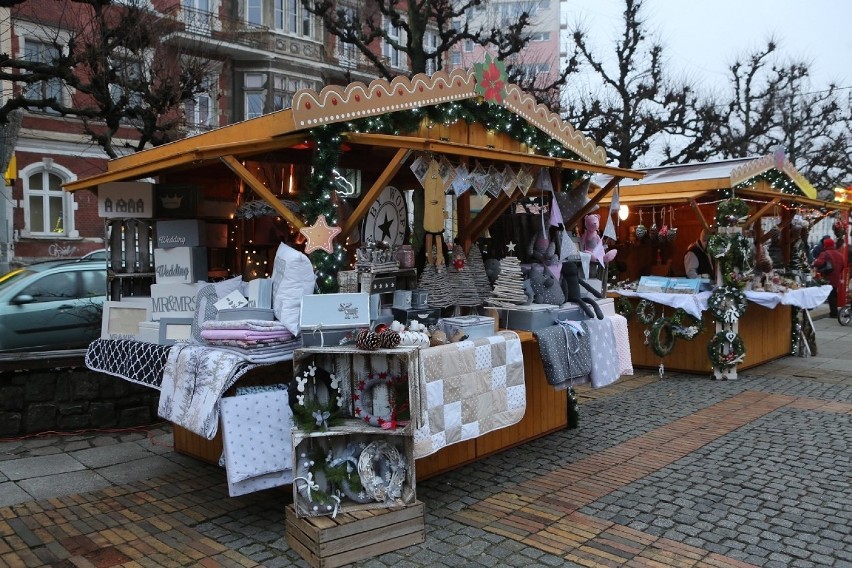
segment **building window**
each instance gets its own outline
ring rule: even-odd
[[[550,41],[550,32],[535,32],[530,35],[530,41]]]
[[[142,64],[140,60],[133,58],[126,58],[111,61],[116,75],[117,82],[110,84],[110,91],[111,97],[114,103],[128,107],[143,107],[143,98],[141,90],[144,77],[142,68]]]
[[[456,50],[451,52],[451,64],[453,67],[457,67],[461,65],[461,53]]]
[[[301,0],[274,0],[274,25],[275,29],[288,33],[308,37],[313,37],[313,15],[306,9],[302,5]]]
[[[467,52],[472,52],[474,49],[474,42],[470,39],[465,39],[464,42],[464,51]]]
[[[24,193],[25,232],[32,236],[76,237],[78,233],[74,230],[73,213],[73,195],[63,190],[62,185],[76,178],[70,172],[53,164],[51,160],[47,160],[28,166],[21,171]]]
[[[29,99],[55,99],[59,104],[63,104],[63,84],[60,78],[52,78],[46,80],[35,82],[24,86],[24,96]],[[24,52],[25,59],[29,61],[47,64],[53,64],[60,56],[59,47],[50,44],[27,38],[25,41]],[[52,109],[45,108],[44,112],[57,112]]]
[[[244,76],[245,119],[255,118],[260,116],[264,113],[264,109],[266,80],[266,75],[261,73],[246,73]]]
[[[208,130],[218,125],[217,115],[215,105],[215,95],[216,91],[215,87],[217,78],[214,76],[209,76],[204,79],[203,88],[204,92],[196,94],[193,99],[185,103],[185,120],[188,132],[194,134]]]
[[[403,37],[403,31],[400,26],[395,25],[389,20],[385,20],[385,29],[388,39],[383,42],[383,55],[386,59],[387,63],[393,68],[401,69],[405,67],[404,54],[394,47],[391,42],[401,46],[404,42]]]
[[[263,25],[262,10],[262,0],[246,0],[246,21],[251,24],[259,25]]]
[[[439,67],[437,57],[430,57],[430,55],[434,55],[437,50],[438,44],[438,35],[434,32],[428,31],[425,32],[423,41],[425,53],[427,57],[425,70],[428,75],[431,75],[435,73]]]

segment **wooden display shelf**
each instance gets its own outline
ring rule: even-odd
[[[313,517],[298,517],[292,504],[287,506],[285,512],[285,535],[287,543],[314,568],[334,568],[425,542],[424,504],[418,501],[407,507],[342,513],[333,518],[329,516]]]
[[[739,321],[739,332],[745,344],[746,352],[744,362],[737,366],[737,370],[745,370],[788,355],[791,351],[792,315],[790,306],[778,305],[773,310],[748,301],[746,312]],[[677,339],[671,352],[662,361],[666,370],[680,372],[703,374],[713,374],[706,347],[715,334],[715,324],[709,312],[703,314],[704,330],[701,334],[692,340]],[[650,346],[645,344],[644,330],[651,327],[640,322],[634,316],[628,320],[629,339],[633,366],[639,368],[658,368],[661,362],[661,358],[653,352]],[[668,317],[674,312],[674,308],[666,307],[665,313]],[[662,305],[655,304],[657,315],[661,315]]]

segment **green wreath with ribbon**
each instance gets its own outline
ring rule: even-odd
[[[618,314],[624,317],[629,320],[633,313],[633,306],[631,301],[627,297],[623,296],[619,296],[615,301],[615,309]]]
[[[340,425],[343,420],[338,389],[339,379],[333,374],[318,366],[313,361],[302,367],[301,371],[295,376],[288,389],[289,403],[293,413],[294,421],[300,429],[308,431],[326,430],[330,427]]]
[[[661,357],[667,356],[673,349],[676,337],[673,330],[672,320],[669,318],[662,317],[655,321],[651,328],[649,338],[651,347],[655,354]]]
[[[743,362],[746,352],[744,343],[740,335],[731,330],[717,332],[707,345],[708,356],[713,367],[717,369],[729,369]]]
[[[714,234],[709,237],[707,243],[707,251],[710,256],[715,259],[721,258],[727,255],[730,249],[731,244],[726,235]]]
[[[672,332],[676,338],[691,340],[701,334],[704,330],[705,326],[703,318],[696,318],[681,308],[677,308],[671,317],[672,328]]]
[[[726,200],[720,203],[717,208],[716,219],[717,225],[721,227],[728,227],[735,226],[746,220],[749,212],[749,206],[742,199],[734,197]]]
[[[648,324],[655,320],[656,312],[653,302],[643,299],[637,304],[635,312],[638,320],[644,324]]]
[[[721,321],[728,324],[732,324],[738,321],[746,311],[747,304],[745,295],[740,289],[735,286],[719,286],[713,290],[708,300],[708,307],[711,313],[717,321]]]

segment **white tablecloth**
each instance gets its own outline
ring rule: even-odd
[[[817,287],[802,288],[781,293],[771,292],[743,291],[746,299],[759,305],[772,309],[779,305],[789,305],[805,309],[813,309],[825,302],[832,289],[829,284]],[[702,312],[708,308],[707,302],[711,294],[709,291],[696,294],[677,294],[653,292],[639,292],[627,290],[614,290],[611,292],[627,297],[637,297],[675,308],[681,308],[694,317],[700,318]]]

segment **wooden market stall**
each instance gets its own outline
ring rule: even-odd
[[[836,214],[848,225],[848,205],[817,200],[815,190],[782,153],[769,156],[650,168],[642,180],[624,180],[619,185],[619,203],[622,210],[621,223],[618,229],[619,251],[616,260],[619,281],[635,281],[644,276],[685,277],[683,257],[704,229],[711,236],[718,228],[715,221],[718,205],[734,196],[748,204],[748,215],[737,224],[741,232],[760,247],[773,243],[775,268],[790,271],[796,237],[803,238],[804,233],[793,231],[793,223],[807,227],[829,214]],[[770,308],[749,301],[746,314],[739,322],[739,333],[748,349],[738,369],[747,369],[794,352],[802,316],[794,306],[780,305]],[[646,332],[650,328],[633,317],[629,319],[631,350],[636,367],[657,368],[662,363],[666,369],[701,374],[711,372],[713,368],[708,359],[707,345],[717,331],[712,315],[703,312],[703,331],[690,341],[675,340],[673,350],[664,357],[658,355],[648,346]],[[676,308],[656,304],[656,317],[670,317]],[[810,279],[810,268],[806,267],[798,276],[802,280]],[[605,205],[612,203],[608,196],[600,200]],[[848,245],[844,239],[842,243],[844,256]],[[609,180],[603,175],[601,185]]]
[[[624,179],[641,179],[641,172],[607,166],[605,151],[515,85],[506,83],[486,89],[475,71],[457,71],[323,88],[322,92],[300,91],[293,97],[293,107],[110,161],[106,173],[66,185],[68,191],[103,188],[115,183],[155,178],[155,199],[183,197],[194,203],[190,214],[225,226],[227,238],[217,250],[210,250],[210,278],[241,275],[270,263],[279,242],[285,241],[301,248],[327,237],[331,249],[311,253],[323,291],[336,291],[338,270],[349,268],[358,242],[372,236],[398,246],[409,238],[409,218],[420,224],[423,188],[410,165],[416,156],[425,155],[444,164],[491,172],[522,171],[535,178],[546,176],[556,193],[576,186],[570,182],[591,174],[607,175],[609,179],[593,200],[564,223],[570,228]],[[534,337],[522,332],[528,408],[521,422],[472,441],[455,444],[417,462],[417,477],[426,477],[568,426],[566,391],[554,391],[544,379]],[[467,250],[523,193],[517,188],[497,192],[476,206],[469,190],[454,199],[452,232]],[[110,292],[115,299],[135,293],[154,277],[149,268],[112,263]],[[204,439],[176,428],[175,449],[206,460],[218,459],[220,441]],[[406,205],[387,203],[387,187],[412,191],[413,216]],[[134,234],[137,226],[122,220],[108,221],[107,234]],[[533,183],[526,196],[542,195]]]

